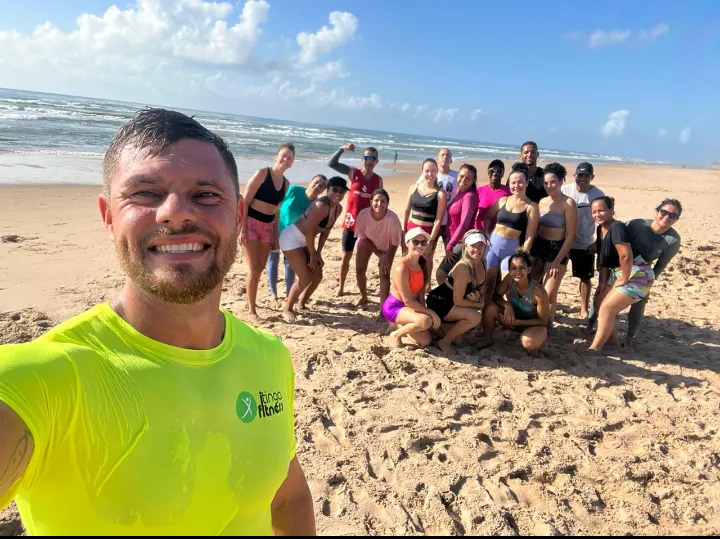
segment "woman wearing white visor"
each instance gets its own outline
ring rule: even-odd
[[[462,257],[449,272],[446,281],[431,291],[427,299],[427,306],[435,312],[443,323],[449,324],[445,335],[437,344],[445,353],[453,352],[452,343],[461,341],[463,336],[482,322],[482,312],[484,305],[482,297],[482,289],[486,279],[486,269],[484,260],[485,252],[488,241],[484,234],[478,230],[470,230],[464,234],[462,244]]]

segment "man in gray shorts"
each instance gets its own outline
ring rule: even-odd
[[[591,211],[592,201],[605,195],[601,190],[591,184],[595,176],[592,163],[584,162],[577,166],[575,174],[575,183],[564,185],[561,190],[563,194],[573,199],[576,203],[578,211],[578,223],[576,239],[569,254],[572,265],[572,276],[580,279],[579,292],[581,303],[581,318],[588,319],[591,288],[591,281],[595,271],[595,234],[596,228]]]

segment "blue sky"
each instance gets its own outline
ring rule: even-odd
[[[705,165],[720,156],[720,110],[717,97],[720,81],[720,3],[710,0],[682,4],[672,1],[591,4],[523,2],[514,3],[397,1],[247,0],[223,7],[202,1],[202,14],[191,9],[189,0],[139,0],[108,11],[112,2],[93,0],[0,2],[0,86],[127,100],[320,123],[516,144],[531,137],[542,146]],[[237,29],[218,34],[211,29],[220,22],[230,29],[239,21],[244,6],[248,12]],[[52,26],[35,29],[48,20]]]

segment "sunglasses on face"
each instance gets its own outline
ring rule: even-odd
[[[672,220],[678,220],[679,218],[679,214],[674,212],[670,212],[666,210],[660,208],[659,212],[660,216],[664,218],[664,217],[668,217]]]
[[[591,175],[589,174],[583,173],[579,173],[576,175],[578,179],[590,179],[591,177]]]
[[[495,174],[503,174],[504,172],[504,170],[499,168],[491,168],[490,170],[489,168],[489,173],[494,175]]]
[[[369,155],[365,155],[367,156],[363,156],[364,161],[368,162],[369,161],[375,161],[378,159],[377,156]]]
[[[342,194],[346,191],[343,188],[334,186],[329,188],[329,192],[334,193]]]
[[[418,240],[414,239],[410,241],[413,245],[413,246],[417,247],[419,246],[424,247],[428,245],[428,240]]]

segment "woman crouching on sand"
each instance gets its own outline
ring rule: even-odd
[[[425,271],[419,261],[426,253],[431,239],[430,234],[418,226],[408,231],[405,236],[405,243],[408,249],[408,254],[402,258],[393,268],[391,276],[391,290],[382,307],[382,314],[392,326],[398,326],[389,336],[389,344],[395,348],[400,347],[404,336],[408,337],[415,344],[422,346],[427,346],[431,343],[430,328],[439,328],[441,321],[437,314],[425,306]]]
[[[486,246],[488,242],[483,233],[477,230],[468,230],[463,237],[461,259],[452,268],[443,283],[431,291],[427,299],[427,306],[434,311],[443,322],[451,324],[450,328],[437,345],[446,353],[452,352],[452,343],[461,339],[467,332],[476,327],[482,322],[482,311],[484,304],[482,297],[482,290],[486,276],[486,271],[484,259]]]
[[[486,307],[484,317],[484,340],[476,349],[482,349],[493,345],[493,334],[496,321],[500,322],[504,327],[522,332],[521,343],[527,352],[536,352],[548,339],[549,300],[547,292],[537,283],[529,279],[529,273],[532,265],[529,255],[523,251],[519,251],[509,258],[509,273],[496,289],[494,297],[494,302]]]
[[[293,285],[287,298],[282,316],[289,323],[294,323],[296,319],[295,305],[298,304],[297,311],[305,310],[308,301],[322,280],[324,263],[321,254],[330,232],[342,210],[341,202],[348,190],[346,179],[336,176],[329,180],[327,186],[327,195],[315,200],[305,213],[292,225],[283,230],[279,240],[280,247],[285,257],[289,262],[298,279]],[[319,235],[317,249],[315,245],[315,239]]]

